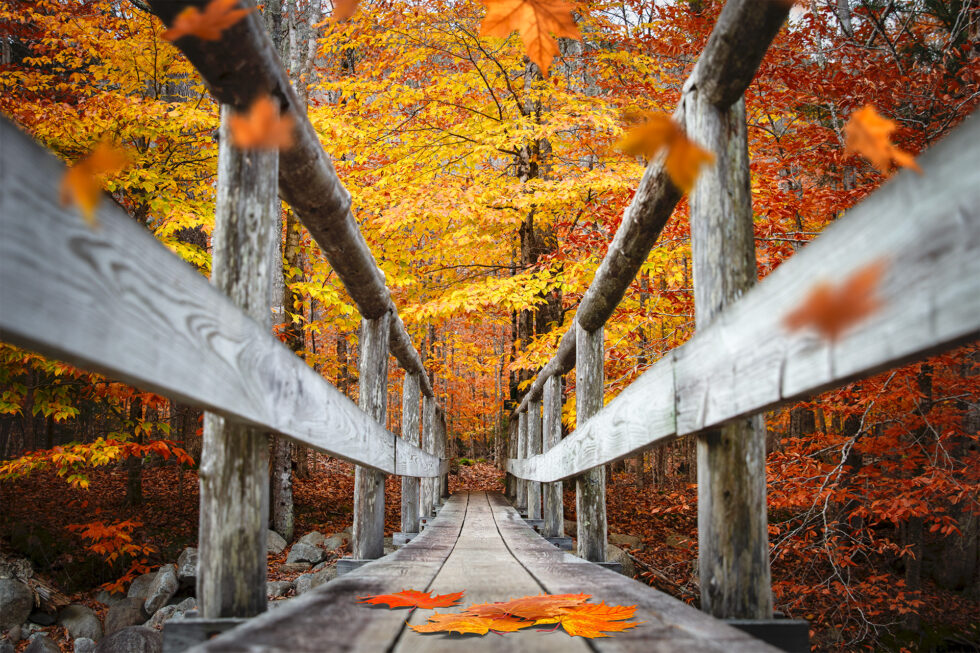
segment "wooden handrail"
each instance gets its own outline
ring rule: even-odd
[[[807,396],[980,337],[980,147],[980,115],[974,114],[918,159],[925,173],[901,172],[772,273],[695,337],[663,358],[575,432],[544,454],[521,460],[508,460],[508,472],[521,479],[549,482],[573,477],[591,468],[631,456],[650,447]],[[784,317],[805,299],[816,280],[838,283],[865,266],[881,262],[887,267],[876,294],[881,309],[834,343],[805,330],[790,333],[783,324]]]
[[[99,227],[89,228],[75,209],[62,207],[54,190],[66,166],[7,120],[0,120],[0,339],[91,369],[107,373],[121,380],[258,427],[274,430],[319,451],[388,473],[425,477],[437,477],[445,466],[438,457],[398,438],[374,421],[262,327],[248,317],[195,270],[172,253],[117,205],[104,200],[97,211]]]

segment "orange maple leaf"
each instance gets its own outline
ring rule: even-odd
[[[561,609],[553,616],[535,620],[535,625],[547,624],[551,623],[561,625],[570,636],[579,636],[589,638],[607,637],[603,632],[619,632],[640,625],[636,622],[622,621],[634,617],[636,606],[610,606],[603,603],[597,604],[583,604]]]
[[[231,116],[229,125],[234,145],[240,148],[259,148],[270,149],[291,147],[293,143],[292,133],[295,121],[291,115],[280,116],[278,103],[268,96],[262,96],[255,101],[246,114],[235,114]]]
[[[553,58],[559,54],[558,43],[552,35],[580,40],[580,33],[572,15],[573,6],[563,0],[482,0],[488,10],[481,24],[480,36],[494,36],[505,38],[513,31],[518,31],[525,48],[528,57],[539,66],[543,75],[547,75]]]
[[[685,193],[690,191],[700,171],[702,165],[713,163],[715,159],[713,154],[699,146],[687,137],[682,128],[665,113],[654,112],[640,115],[643,122],[626,133],[617,144],[618,148],[630,155],[641,155],[651,160],[657,153],[666,148],[667,152],[664,164],[667,172],[676,186]]]
[[[885,174],[890,172],[893,162],[898,166],[911,168],[922,174],[922,170],[912,155],[891,144],[891,135],[897,127],[895,122],[880,115],[873,106],[867,105],[861,109],[853,113],[844,128],[845,134],[845,156],[855,153],[861,154],[869,160],[876,169]]]
[[[856,271],[836,287],[827,282],[820,282],[815,285],[805,300],[794,310],[785,316],[784,321],[785,326],[792,331],[808,326],[812,327],[822,336],[834,342],[846,329],[862,320],[880,307],[880,302],[874,297],[874,292],[887,267],[886,261],[878,260]]]
[[[492,630],[499,632],[514,632],[522,628],[534,625],[534,621],[516,619],[509,617],[480,617],[465,612],[461,613],[435,613],[429,617],[428,623],[416,626],[410,625],[413,630],[421,633],[444,632],[472,633],[483,635]]]
[[[63,205],[74,204],[78,205],[86,222],[93,227],[97,225],[94,211],[100,198],[101,190],[99,175],[121,171],[129,164],[129,158],[125,152],[106,141],[101,141],[89,155],[69,168],[62,180],[60,196]]]
[[[510,616],[533,620],[550,617],[557,614],[559,610],[582,604],[592,596],[585,594],[566,594],[552,595],[544,594],[540,595],[523,597],[504,602],[471,605],[465,611],[470,614],[483,617]]]
[[[407,607],[429,609],[439,607],[450,607],[456,604],[463,596],[464,592],[453,593],[435,596],[431,596],[431,592],[422,592],[414,590],[404,590],[393,594],[374,595],[359,597],[358,603],[367,604],[385,604],[392,608]]]
[[[334,4],[334,8],[332,16],[332,20],[338,22],[349,20],[355,14],[360,0],[335,0]]]
[[[202,14],[197,7],[191,6],[185,7],[177,16],[170,28],[163,33],[163,38],[169,41],[173,41],[185,36],[192,35],[204,40],[219,40],[223,31],[235,24],[250,12],[255,11],[258,7],[252,7],[241,9],[234,9],[239,0],[210,0]]]

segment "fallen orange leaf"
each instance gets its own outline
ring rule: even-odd
[[[94,212],[101,194],[101,185],[98,175],[120,171],[128,165],[129,159],[125,152],[104,140],[86,157],[69,168],[62,180],[60,197],[63,205],[75,203],[81,209],[83,217],[90,226],[97,226]]]
[[[636,622],[622,621],[634,617],[636,606],[610,606],[603,603],[597,604],[584,604],[562,609],[554,616],[535,620],[535,625],[552,624],[560,624],[569,635],[590,638],[607,637],[603,632],[619,632],[640,625]]]
[[[189,35],[195,36],[203,40],[219,40],[223,31],[235,24],[249,13],[258,8],[254,7],[239,9],[233,9],[239,0],[211,0],[202,14],[197,7],[191,6],[185,7],[176,17],[171,27],[163,33],[163,38],[170,41]]]
[[[505,617],[480,617],[465,612],[461,613],[435,613],[429,617],[428,623],[420,625],[410,625],[413,631],[422,633],[445,632],[471,633],[483,635],[492,630],[499,632],[514,632],[522,628],[534,625],[534,621],[522,620]]]
[[[784,318],[784,325],[792,331],[808,326],[812,327],[822,336],[834,342],[846,329],[862,320],[880,307],[880,303],[874,296],[874,292],[887,266],[883,260],[878,260],[856,271],[836,287],[827,282],[820,282],[816,284],[802,304]]]
[[[360,0],[335,0],[334,4],[334,8],[332,16],[332,20],[339,22],[349,20],[355,14]]]
[[[506,616],[512,616],[531,620],[548,617],[556,614],[558,610],[575,606],[583,603],[591,597],[587,594],[565,594],[553,595],[543,594],[541,595],[523,597],[504,602],[471,605],[466,609],[467,613],[483,617]]]
[[[446,594],[433,597],[430,592],[422,592],[414,590],[404,590],[394,594],[374,595],[359,597],[358,603],[367,604],[385,604],[392,608],[407,607],[429,609],[439,607],[450,607],[456,604],[464,594],[464,592]]]
[[[254,101],[247,114],[235,114],[231,116],[229,125],[234,145],[242,149],[253,148],[275,149],[291,147],[293,143],[292,132],[295,122],[291,115],[280,116],[278,104],[268,96],[263,96]]]
[[[664,163],[667,172],[676,186],[685,193],[691,190],[702,166],[714,162],[715,156],[689,139],[680,126],[664,113],[643,114],[644,121],[626,133],[617,144],[618,148],[630,155],[641,155],[650,160],[666,147],[667,152]]]
[[[505,38],[513,31],[518,31],[530,59],[539,66],[543,75],[547,75],[553,58],[559,54],[559,48],[554,36],[564,37],[580,40],[581,36],[572,14],[573,6],[563,0],[482,0],[488,10],[481,24],[480,36],[494,36]]]
[[[912,155],[891,144],[891,135],[897,127],[895,122],[880,115],[873,106],[867,105],[861,109],[854,112],[845,127],[845,156],[855,153],[861,154],[869,160],[876,169],[886,174],[890,171],[893,162],[899,166],[912,168],[921,174],[922,170]]]

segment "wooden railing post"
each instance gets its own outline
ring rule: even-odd
[[[528,406],[528,457],[542,453],[542,431],[541,400],[532,400]],[[542,519],[541,493],[541,482],[528,481],[528,519]]]
[[[542,443],[542,448],[545,452],[560,442],[561,438],[561,418],[562,410],[561,375],[553,375],[548,378],[543,389],[543,403],[544,409]],[[543,484],[543,523],[543,537],[560,537],[564,535],[562,481]]]
[[[420,380],[418,374],[406,371],[404,377],[402,399],[402,422],[401,438],[413,444],[420,446],[419,419]],[[401,482],[401,532],[407,534],[419,533],[420,479],[416,477],[403,476]]]
[[[359,407],[381,424],[386,424],[387,404],[387,390],[390,312],[375,319],[362,319],[360,335],[359,384]],[[384,473],[371,468],[355,466],[355,488],[352,536],[352,558],[361,560],[382,558],[384,547]]]
[[[200,518],[197,593],[200,615],[205,618],[250,617],[265,611],[267,566],[266,535],[269,505],[268,467],[269,463],[268,438],[264,432],[225,420],[215,413],[205,413],[200,471]],[[218,183],[213,248],[212,282],[261,325],[271,329],[272,277],[280,262],[279,247],[278,158],[277,151],[242,151],[232,146],[229,125],[231,107],[222,104],[219,146]]]
[[[771,618],[772,602],[768,549],[765,452],[765,431],[761,415],[747,418],[698,434],[697,448],[699,564],[702,609],[716,617],[760,619]],[[696,328],[701,331],[728,305],[735,301],[757,281],[744,97],[725,110],[713,105],[695,89],[685,95],[685,119],[690,136],[715,153],[718,162],[703,171],[690,198]]]
[[[448,440],[448,431],[444,413],[438,409],[437,430],[437,450],[441,459],[448,459],[449,455]],[[449,495],[448,468],[446,472],[441,473],[437,480],[437,492],[436,499],[449,499]]]
[[[519,414],[518,429],[518,459],[526,459],[528,450],[528,414],[526,409]],[[515,506],[518,511],[524,513],[527,509],[527,492],[528,482],[524,479],[518,477],[517,484],[517,500]]]
[[[436,412],[436,401],[433,397],[423,396],[422,427],[422,442],[421,447],[426,453],[436,454],[435,428]],[[420,518],[430,519],[433,515],[436,498],[436,485],[439,480],[435,477],[421,479]]]
[[[607,526],[605,492],[605,469],[600,465],[576,477],[577,548],[579,556],[593,562],[604,562],[606,558]],[[581,426],[587,419],[602,409],[604,392],[604,328],[588,332],[576,322],[576,393],[577,427]]]

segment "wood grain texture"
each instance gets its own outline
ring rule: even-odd
[[[420,384],[420,375],[406,371],[404,376],[402,398],[402,431],[401,436],[404,441],[416,445],[420,444],[419,418]],[[420,479],[415,477],[407,476],[402,476],[401,483],[401,532],[406,533],[419,533]]]
[[[219,40],[208,41],[189,36],[177,40],[176,44],[200,73],[212,95],[221,103],[231,105],[238,111],[246,110],[257,96],[270,95],[277,99],[282,113],[295,118],[294,145],[280,153],[279,188],[283,199],[289,203],[337,273],[363,318],[372,319],[395,310],[384,277],[351,212],[351,196],[339,180],[330,158],[323,149],[316,133],[282,66],[259,13],[253,12],[223,32]],[[406,370],[424,374],[424,368],[418,353],[399,319],[393,321],[392,352]],[[149,5],[167,26],[185,6],[205,6],[207,0],[190,0],[178,3],[168,0],[150,0]],[[425,378],[422,388],[424,395],[432,396],[431,384]],[[254,6],[253,0],[243,0],[245,6]]]
[[[576,488],[576,513],[578,552],[584,559],[595,562],[603,562],[606,555],[607,535],[605,467],[599,466],[587,470],[575,478]],[[578,424],[582,424],[602,409],[604,397],[604,328],[589,332],[581,324],[576,324],[576,414]]]
[[[440,469],[438,491],[437,497],[444,500],[449,498],[448,459],[448,432],[445,415],[439,407],[437,407],[436,434],[437,438],[436,445],[436,453],[442,462]]]
[[[99,229],[89,229],[74,209],[60,206],[54,188],[66,170],[63,164],[2,117],[0,120],[0,337],[12,343],[253,426],[282,433],[297,442],[342,459],[394,473],[396,468],[395,436],[375,422],[279,342],[265,327],[246,315],[196,271],[175,256],[106,197],[97,210]],[[439,459],[404,444],[403,457],[413,454],[398,472],[419,476],[438,473]]]
[[[421,440],[423,450],[434,457],[436,453],[435,425],[436,415],[436,404],[434,399],[424,395],[422,402],[422,423]],[[420,518],[431,518],[434,514],[434,509],[437,497],[437,477],[422,478],[420,492]]]
[[[698,545],[701,610],[720,618],[770,619],[772,614],[766,498],[765,429],[761,415],[741,419],[697,434]],[[698,330],[706,329],[721,312],[756,284],[756,265],[745,105],[742,99],[721,110],[696,87],[684,96],[685,119],[690,136],[716,154],[716,164],[703,170],[689,199],[696,321]]]
[[[615,450],[615,460],[677,435],[687,435],[756,413],[952,347],[980,337],[980,149],[971,145],[980,141],[980,120],[975,114],[918,159],[926,174],[901,172],[725,310],[707,328],[652,367],[596,416],[597,421],[608,411],[648,410],[655,423]],[[783,324],[785,316],[800,304],[818,281],[838,284],[859,269],[882,260],[889,265],[876,293],[882,309],[831,343],[808,329],[790,333]],[[573,448],[600,447],[600,437],[614,420],[582,439],[576,431],[543,455],[527,461],[508,460],[508,471],[515,476],[544,481],[568,478],[609,457],[568,452]]]
[[[206,411],[204,418],[200,467],[199,559],[196,590],[200,614],[203,618],[250,617],[266,610],[266,536],[269,507],[269,445],[265,431],[225,420],[222,416]],[[279,265],[280,222],[277,189],[277,152],[242,151],[231,145],[230,108],[225,104],[221,109],[215,225],[212,237],[213,257],[211,283],[255,321],[269,330],[272,322],[269,307],[275,304],[273,279]]]
[[[518,459],[528,459],[528,414],[526,410],[519,414],[518,419]],[[523,513],[527,511],[527,493],[528,481],[522,477],[518,477],[516,508]]]
[[[384,424],[387,417],[388,346],[390,331],[390,313],[385,313],[375,319],[362,319],[360,333],[359,378],[359,407],[380,424]],[[375,469],[356,466],[354,496],[351,555],[356,559],[375,559],[384,556],[385,474]]]
[[[543,400],[543,450],[547,451],[553,448],[561,441],[562,429],[561,419],[562,409],[562,379],[560,375],[550,376],[544,387]],[[564,535],[563,487],[561,481],[546,483],[542,486],[543,513],[544,525],[541,534],[546,537],[559,537]]]
[[[528,458],[540,454],[542,450],[542,426],[541,401],[531,401],[528,410]],[[528,495],[527,499],[528,519],[542,520],[541,489],[541,483],[534,481],[528,481]]]

